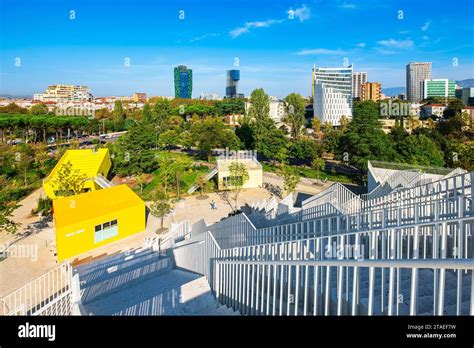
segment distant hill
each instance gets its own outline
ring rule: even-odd
[[[389,88],[382,88],[382,93],[386,95],[387,96],[395,96],[399,94],[405,93],[405,87],[391,87]]]
[[[472,79],[468,79],[457,81],[456,82],[457,85],[464,88],[465,87],[474,87],[474,78],[470,78]]]
[[[11,99],[31,99],[34,97],[31,95],[18,95],[4,94],[0,94],[1,99],[2,98]]]

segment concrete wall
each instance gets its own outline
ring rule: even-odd
[[[248,170],[249,178],[244,184],[242,188],[246,189],[250,188],[254,188],[261,187],[263,183],[263,170],[261,169],[250,169],[252,170]],[[231,174],[230,173],[229,171],[219,171],[218,176],[218,188],[219,190],[223,190],[228,189],[228,187],[224,187],[223,182],[223,177],[227,177]]]

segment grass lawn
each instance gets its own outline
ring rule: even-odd
[[[355,177],[340,173],[335,173],[319,170],[319,179],[323,180],[327,178],[327,180],[335,182],[348,183],[353,183],[357,182]],[[316,169],[308,167],[298,166],[291,166],[297,168],[299,173],[301,177],[304,177],[313,179],[317,179],[318,177]],[[278,168],[266,162],[261,162],[264,171],[276,173],[278,170]]]

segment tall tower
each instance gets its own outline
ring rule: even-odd
[[[180,66],[174,68],[174,80],[175,94],[175,98],[191,98],[192,94],[192,69],[189,69],[185,66],[180,65]]]
[[[406,89],[407,97],[408,101],[413,102],[418,102],[423,99],[423,94],[422,96],[423,88],[422,83],[423,85],[424,80],[428,80],[432,79],[432,62],[410,62],[406,67]]]
[[[240,79],[240,71],[238,70],[228,70],[226,74],[227,79],[226,80],[226,97],[229,98],[238,98],[239,96],[237,91],[238,87],[238,82]]]

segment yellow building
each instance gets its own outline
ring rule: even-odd
[[[57,191],[57,186],[54,179],[56,178],[63,164],[70,162],[72,166],[72,171],[77,170],[86,177],[84,184],[83,192],[95,191],[107,185],[107,182],[104,177],[106,177],[111,167],[111,161],[108,149],[79,149],[77,150],[67,150],[53,169],[47,178],[43,181],[43,187],[49,198],[54,199],[58,198]]]
[[[226,159],[217,159],[218,186],[219,191],[220,190],[230,189],[229,183],[229,179],[230,173],[229,168],[231,164],[236,161],[244,164],[247,170],[249,177],[247,181],[243,184],[242,188],[246,189],[250,188],[254,188],[261,187],[263,182],[263,172],[261,164],[253,157],[252,158]]]
[[[361,100],[363,101],[368,100],[372,100],[377,101],[381,100],[381,84],[376,82],[367,82],[361,85]]]
[[[56,247],[58,261],[70,258],[104,245],[143,231],[146,227],[146,210],[145,203],[126,185],[120,185],[80,194],[68,197],[58,198],[53,201],[53,215],[56,237]]]

